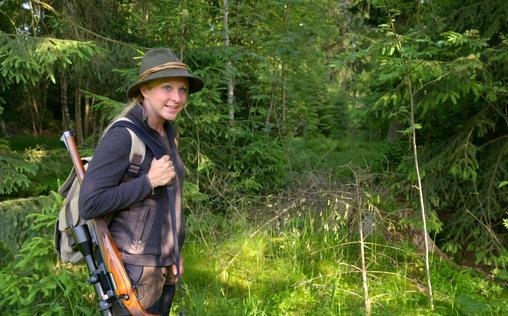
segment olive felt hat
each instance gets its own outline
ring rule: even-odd
[[[186,64],[182,63],[170,49],[164,48],[150,49],[143,57],[140,66],[138,80],[127,89],[127,96],[130,98],[136,97],[140,93],[139,89],[142,84],[156,79],[178,77],[188,78],[189,86],[189,93],[193,93],[201,90],[204,86],[204,81],[200,78],[192,75],[189,70]]]

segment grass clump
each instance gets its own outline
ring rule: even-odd
[[[258,315],[262,316],[347,315],[369,315],[366,306],[371,306],[371,315],[504,315],[508,299],[508,293],[504,284],[496,282],[497,278],[455,264],[444,256],[433,255],[430,268],[434,297],[434,310],[429,307],[424,260],[421,249],[412,243],[419,230],[419,222],[413,218],[411,208],[396,199],[385,198],[388,194],[376,186],[387,186],[382,173],[391,149],[371,151],[346,139],[342,142],[299,139],[289,146],[290,156],[296,157],[288,174],[291,187],[268,196],[236,194],[225,180],[204,195],[196,183],[188,182],[186,196],[187,239],[184,251],[185,269],[183,288],[183,307],[187,315]],[[24,231],[14,239],[12,230],[5,230],[0,249],[7,259],[0,261],[0,274],[4,287],[0,291],[0,310],[23,315],[97,315],[97,303],[92,287],[86,283],[87,271],[82,267],[69,267],[56,264],[52,242],[52,230],[62,199],[53,191],[49,196],[39,197],[24,221]],[[17,200],[2,203],[0,210],[5,214],[20,214],[19,209],[27,207],[28,203]],[[8,239],[17,240],[19,251],[8,252]],[[364,236],[364,270],[362,264],[360,226]],[[5,229],[13,224],[5,217],[2,224]],[[225,210],[216,205],[217,200],[223,202],[220,206],[231,207]],[[318,150],[304,150],[308,145]],[[29,294],[16,293],[20,289]],[[175,305],[181,304],[177,296]]]
[[[318,203],[300,197],[298,201],[274,208],[256,206],[255,211],[238,210],[223,216],[202,210],[187,215],[188,237],[184,251],[185,269],[183,288],[183,307],[188,315],[295,315],[365,315],[365,305],[362,284],[359,243],[354,212],[344,212],[348,204],[344,203],[341,207],[332,207],[332,203]],[[425,286],[423,260],[420,253],[413,247],[390,241],[383,236],[378,225],[365,240],[365,255],[369,296],[373,315],[503,315],[508,299],[506,288],[476,271],[455,265],[447,260],[435,256],[431,262],[431,268],[435,300],[435,310],[429,310]],[[55,210],[62,199],[47,198],[41,214],[29,216],[31,230],[39,233],[24,242],[15,260],[4,263],[0,272],[6,286],[0,293],[0,308],[6,311],[50,315],[89,315],[98,313],[92,287],[86,283],[87,273],[84,268],[56,266],[48,229],[55,222]],[[17,295],[12,289],[24,289],[29,296]]]
[[[351,230],[350,220],[332,212],[320,212],[304,205],[282,214],[278,213],[270,223],[252,220],[247,213],[237,213],[224,220],[230,225],[212,225],[191,221],[189,229],[191,233],[185,251],[186,264],[185,283],[185,308],[190,315],[365,315],[360,264],[359,242],[355,239],[357,234]],[[473,270],[465,270],[444,259],[433,258],[431,270],[435,286],[435,310],[429,309],[425,286],[423,259],[414,248],[388,242],[373,233],[366,241],[366,253],[368,284],[373,315],[503,315],[502,305],[508,303],[506,289]],[[212,228],[212,232],[200,231],[203,227]],[[200,215],[201,220],[206,220],[207,216]]]

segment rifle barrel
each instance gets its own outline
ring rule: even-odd
[[[75,141],[71,131],[64,131],[62,136],[62,140],[63,140],[71,156],[72,162],[80,185],[84,177],[85,171],[82,161],[80,157],[78,149]]]

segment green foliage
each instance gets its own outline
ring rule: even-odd
[[[493,297],[505,297],[506,291],[501,284],[492,283],[485,279],[472,270],[457,271],[454,267],[444,262],[437,262],[435,263],[435,269],[432,275],[436,292],[448,293],[448,300],[453,304],[458,312],[463,315],[501,315],[503,312],[502,302],[494,302]],[[491,301],[491,303],[486,303],[486,300]]]
[[[69,91],[75,91],[76,99],[69,97],[71,110],[81,90],[92,106],[89,134],[99,134],[106,121],[120,109],[125,89],[136,75],[132,57],[151,47],[170,45],[196,73],[206,79],[206,89],[194,96],[178,122],[181,152],[188,169],[185,206],[191,211],[190,276],[197,283],[187,283],[190,309],[197,314],[230,314],[235,315],[362,314],[357,238],[347,232],[339,213],[316,215],[337,199],[320,200],[325,191],[337,191],[336,183],[352,183],[351,173],[363,169],[380,188],[361,188],[366,200],[392,214],[399,207],[416,209],[414,160],[408,146],[410,142],[409,101],[415,101],[418,150],[430,225],[442,247],[457,258],[475,256],[473,263],[491,265],[493,278],[505,280],[506,250],[507,169],[506,120],[508,55],[505,20],[508,6],[498,1],[349,1],[257,1],[229,2],[229,25],[223,25],[223,3],[206,1],[147,1],[103,1],[94,5],[81,1],[48,4],[31,1],[29,10],[19,1],[1,2],[0,30],[13,34],[0,33],[0,72],[2,119],[25,125],[26,114],[39,106],[59,117],[61,76],[68,75]],[[414,253],[369,240],[369,264],[373,273],[369,273],[374,311],[379,315],[432,314],[501,314],[506,296],[495,285],[472,273],[461,273],[453,267],[433,262],[433,277],[437,280],[436,311],[427,311],[425,295],[418,293],[422,267]],[[69,170],[60,166],[58,155],[47,153],[45,148],[29,146],[23,154],[9,150],[3,142],[0,146],[0,191],[22,196],[51,190],[57,173]],[[70,307],[54,304],[55,313],[86,314],[71,307],[90,303],[90,289],[74,289],[67,269],[46,271],[40,266],[29,282],[38,283],[42,275],[53,277],[43,291],[22,287],[36,293],[24,301],[0,292],[0,298],[7,297],[24,313],[29,313],[31,304],[42,313],[41,299],[53,295],[59,280],[65,280]],[[18,252],[7,243],[14,241],[42,258],[49,244],[33,237],[21,214],[36,207],[9,206],[9,215],[0,228],[3,240],[0,249],[10,259]],[[264,218],[274,210],[276,229],[252,232],[253,219]],[[262,205],[253,196],[271,196],[290,187],[286,195],[303,197],[291,208],[293,200],[272,200]],[[9,286],[26,276],[6,259]],[[234,84],[234,104],[227,104],[226,88],[231,79]],[[421,222],[402,217],[400,226],[418,229]],[[390,189],[394,196],[377,204],[372,202]],[[24,250],[16,259],[28,266],[28,252]],[[251,205],[261,205],[249,215],[240,211]],[[28,91],[40,103],[27,102]],[[227,30],[230,40],[228,48],[223,41]],[[13,228],[23,228],[15,238]]]
[[[37,147],[33,149],[27,150],[27,154],[31,157],[37,157],[37,162],[33,162],[38,165],[38,172],[29,178],[33,184],[29,189],[20,192],[20,195],[30,196],[37,195],[43,195],[48,194],[52,191],[56,191],[61,183],[66,179],[71,168],[72,164],[67,151],[64,147],[63,143],[60,142],[61,149],[49,150],[45,147]]]
[[[43,80],[49,79],[52,83],[56,83],[55,72],[58,68],[57,67],[65,68],[79,61],[87,61],[100,50],[91,42],[81,42],[69,40],[63,40],[55,38],[45,38],[37,39],[21,36],[13,38],[0,31],[0,64],[3,68],[0,72],[0,81],[4,90],[14,84],[28,87],[32,87]]]
[[[36,136],[25,134],[7,137],[7,139],[9,146],[12,150],[20,152],[33,148],[42,148],[48,150],[59,148],[63,147],[63,144],[57,135]]]
[[[352,62],[360,65],[361,73],[356,87],[361,95],[358,116],[363,118],[363,125],[370,129],[376,137],[384,137],[391,126],[399,124],[399,136],[416,137],[427,205],[432,212],[445,216],[446,220],[443,230],[446,242],[445,249],[454,252],[463,251],[468,253],[474,249],[476,263],[505,266],[502,254],[506,251],[506,235],[498,230],[508,203],[505,197],[505,189],[496,187],[493,183],[499,183],[508,176],[507,171],[502,161],[506,161],[506,116],[504,111],[506,102],[506,67],[500,66],[508,61],[505,41],[495,41],[474,29],[467,29],[457,32],[442,26],[431,30],[424,24],[414,23],[408,28],[406,24],[418,12],[423,15],[421,21],[432,17],[429,11],[403,11],[403,7],[409,5],[398,1],[384,1],[373,4],[383,12],[377,18],[385,18],[363,52],[355,53]],[[415,191],[406,189],[416,182],[414,160],[406,153],[396,169],[401,179],[392,187],[398,195],[409,201],[414,200]],[[408,135],[410,102],[414,100],[417,135]]]
[[[35,196],[48,193],[52,190],[56,190],[58,185],[58,181],[66,178],[71,165],[68,154],[64,148],[57,150],[52,150],[41,141],[42,145],[33,144],[38,138],[30,137],[30,139],[22,137],[9,139],[19,150],[14,152],[6,141],[0,139],[0,170],[3,176],[0,180],[0,196],[3,200],[8,197],[20,197]],[[59,142],[57,136],[51,139],[46,141],[49,146],[57,146],[64,147],[63,143]],[[55,140],[60,143],[55,145]]]
[[[397,204],[384,198],[385,190],[376,191],[375,180],[369,178],[370,167],[383,166],[384,143],[364,145],[357,136],[351,139],[331,140],[324,138],[302,139],[286,144],[288,156],[294,156],[292,171],[303,176],[295,177],[290,190],[265,196],[242,195],[219,186],[223,199],[234,205],[228,212],[217,214],[209,202],[220,193],[212,191],[197,190],[196,182],[191,181],[186,185],[187,227],[187,240],[185,249],[184,308],[191,315],[364,315],[362,281],[359,273],[358,208],[375,220],[367,239],[366,252],[368,284],[374,315],[405,315],[409,313],[424,315],[445,315],[477,311],[501,316],[508,296],[501,286],[475,272],[435,259],[431,268],[436,294],[436,311],[429,311],[425,294],[419,291],[424,277],[422,259],[414,249],[384,238],[387,226],[400,225],[405,219],[391,222],[387,217]],[[20,218],[27,227],[19,231],[31,232],[22,239],[20,251],[12,253],[0,270],[3,285],[0,289],[0,308],[7,313],[26,315],[89,315],[97,312],[97,303],[84,266],[74,267],[59,265],[53,252],[52,236],[53,228],[62,197],[54,193],[34,200],[35,207],[17,206],[31,214]],[[362,172],[361,199],[345,173],[330,168],[339,165],[350,173],[352,169]],[[264,155],[253,149],[252,160]],[[203,174],[215,167],[202,166]],[[16,212],[12,203],[5,206],[12,212]],[[380,148],[375,151],[367,151],[369,147]],[[211,172],[210,177],[221,175]]]
[[[353,206],[330,195],[323,194],[321,202],[300,197],[287,202],[274,196],[266,200],[265,204],[252,208],[252,213],[239,212],[222,219],[210,213],[197,212],[190,215],[188,223],[190,240],[186,247],[185,304],[188,313],[202,315],[364,315],[361,280],[359,272],[359,244],[351,222],[355,213]],[[420,315],[439,315],[470,314],[477,310],[478,315],[502,315],[507,293],[500,285],[490,281],[473,270],[466,270],[436,258],[431,264],[432,277],[435,281],[436,307],[434,311],[429,310],[421,285],[424,277],[422,258],[411,248],[401,247],[393,242],[387,243],[377,237],[372,236],[367,240],[368,284],[374,315],[405,315],[413,313]],[[259,215],[260,208],[272,209],[271,217]]]
[[[3,240],[3,239],[4,238],[0,239],[0,268],[7,264],[7,263],[12,261],[14,258],[14,256],[12,250],[10,249],[9,248]]]
[[[38,212],[42,208],[39,199],[35,198],[28,198],[26,199],[9,200],[0,202],[0,215],[2,219],[0,223],[0,240],[5,249],[9,256],[10,255],[16,254],[23,243],[28,239],[36,235],[36,233],[30,230],[30,224],[25,219],[28,214]]]
[[[465,0],[459,3],[454,1],[444,1],[438,6],[432,6],[432,10],[437,10],[437,15],[440,19],[437,24],[443,24],[454,30],[461,32],[473,28],[477,29],[482,33],[492,38],[493,42],[499,40],[499,33],[506,33],[506,23],[504,18],[508,13],[508,8],[503,1],[495,0],[488,0],[480,3],[473,0]]]
[[[271,192],[285,184],[287,177],[286,171],[287,167],[281,143],[275,140],[261,136],[246,142],[241,151],[232,147],[230,158],[232,158],[225,166],[232,176],[239,179],[235,183],[231,188],[233,192],[242,193],[246,193]],[[229,138],[232,134],[228,134]]]
[[[30,187],[31,183],[29,176],[36,174],[39,168],[29,156],[17,153],[12,151],[4,140],[0,139],[0,172],[2,176],[0,179],[0,196],[4,195],[8,195]]]
[[[24,222],[32,235],[24,241],[18,253],[14,254],[16,259],[1,267],[0,272],[2,283],[0,290],[0,307],[3,313],[9,314],[26,315],[77,315],[92,314],[95,308],[94,297],[90,295],[92,288],[87,282],[85,266],[71,267],[56,265],[56,256],[54,249],[52,234],[58,211],[62,198],[54,192],[51,196],[40,197],[39,202],[42,207],[40,211],[32,213],[24,218]]]

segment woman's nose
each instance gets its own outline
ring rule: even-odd
[[[175,102],[179,102],[183,99],[182,98],[179,92],[177,91],[173,91],[172,93],[171,91],[170,99]]]

